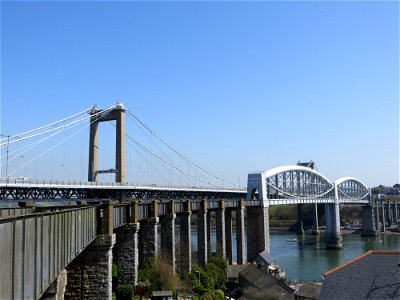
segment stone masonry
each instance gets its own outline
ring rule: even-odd
[[[133,286],[137,286],[138,268],[139,264],[138,257],[138,232],[140,228],[140,223],[134,224],[128,224],[116,229],[116,242],[115,246],[113,250],[114,254],[114,261],[118,268],[118,284],[128,284]]]
[[[112,249],[115,243],[115,234],[109,235],[100,235],[81,253],[71,262],[67,268],[67,285],[65,295],[65,299],[112,299]]]

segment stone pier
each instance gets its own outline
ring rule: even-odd
[[[191,214],[190,202],[189,205],[189,210],[185,212],[179,214],[180,228],[180,274],[191,273],[192,259],[191,236]]]
[[[175,253],[175,220],[176,216],[175,213],[172,213],[165,216],[161,217],[161,248],[162,258],[166,260],[172,267],[174,274],[176,270],[176,266],[175,262],[176,260]],[[172,209],[173,212],[176,210]],[[170,203],[173,205],[173,202]]]
[[[139,242],[139,266],[143,266],[150,258],[154,258],[158,251],[158,243],[157,239],[158,231],[159,217],[152,217],[147,219],[140,221]]]
[[[236,228],[237,256],[237,264],[244,264],[246,263],[245,248],[245,238],[246,240],[245,233],[245,200],[241,198],[239,208],[236,208]]]
[[[66,298],[73,299],[112,299],[112,250],[116,239],[115,234],[107,234],[105,235],[100,235],[81,253],[74,259],[67,268],[67,285],[65,295]]]
[[[385,232],[386,225],[386,221],[385,206],[383,201],[381,201],[382,217],[382,232]]]
[[[115,246],[113,250],[114,254],[114,262],[116,263],[118,270],[118,284],[128,284],[132,286],[136,286],[138,278],[139,255],[138,244],[138,235],[140,224],[136,223],[137,224],[128,224],[116,229],[116,242]]]
[[[225,210],[225,237],[226,243],[225,241],[226,249],[226,259],[228,260],[229,264],[232,264],[233,251],[232,250],[232,213],[231,209],[227,208]]]
[[[207,240],[208,242],[207,217],[207,203],[205,199],[202,203],[202,208],[197,213],[197,226],[198,234],[197,232],[198,244],[198,261],[199,265],[204,265],[207,263],[208,259],[208,245]]]
[[[265,250],[270,251],[270,243],[269,224],[269,220],[268,207],[248,207],[247,210],[247,261],[252,262],[257,256],[257,255]]]
[[[313,227],[312,234],[316,235],[320,234],[318,220],[318,205],[316,202],[313,206]]]
[[[326,224],[326,238],[325,236],[326,249],[342,249],[342,238],[340,230],[339,203],[337,199],[334,204],[328,203],[330,204],[325,204]]]
[[[303,204],[298,204],[297,206],[298,212],[297,217],[298,215],[298,223],[297,234],[304,234],[303,222],[302,205]]]
[[[366,205],[368,206],[363,206],[362,211],[362,225],[361,236],[377,236],[377,230],[375,225],[375,221],[374,208],[372,205]]]
[[[225,233],[226,235],[225,228],[225,211],[224,202],[225,201],[221,200],[221,206],[220,208],[216,210],[216,254],[221,257],[225,260],[226,258],[226,238]]]

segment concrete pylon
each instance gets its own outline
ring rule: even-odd
[[[187,211],[179,214],[180,230],[180,274],[191,273],[192,259],[191,236],[191,213],[192,215],[191,209]]]
[[[245,249],[245,238],[246,240],[245,233],[245,200],[241,198],[239,206],[236,210],[236,227],[237,249],[237,264],[245,264],[246,262]]]
[[[225,260],[226,258],[226,246],[225,217],[225,211],[224,202],[225,201],[221,200],[221,206],[216,212],[216,251],[217,255],[221,257]]]
[[[270,244],[269,221],[269,207],[248,207],[247,210],[247,260],[250,262],[254,261],[258,254],[265,250],[270,251]]]
[[[226,259],[228,260],[229,264],[232,264],[233,253],[232,250],[232,213],[231,209],[225,209],[225,237],[226,243],[225,241],[226,251]]]
[[[198,235],[197,233],[198,241],[198,261],[199,265],[203,265],[202,266],[206,264],[208,260],[208,245],[207,240],[208,242],[207,217],[207,203],[205,199],[202,203],[202,207],[201,210],[197,211],[197,227]]]
[[[116,155],[115,170],[110,172],[116,172],[116,182],[126,182],[126,156],[125,133],[125,107],[120,102],[113,110],[108,111],[103,114],[103,110],[100,110],[95,107],[91,110],[90,126],[89,149],[88,182],[97,181],[97,177],[99,172],[98,167],[98,153],[99,149],[98,144],[98,127],[100,122],[112,121],[116,121]]]
[[[318,220],[318,204],[316,203],[314,203],[313,210],[313,227],[312,234],[318,235],[319,233],[320,235]]]

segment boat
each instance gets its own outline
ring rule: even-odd
[[[287,239],[287,242],[297,242],[297,239],[295,238],[291,239]]]

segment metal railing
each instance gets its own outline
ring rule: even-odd
[[[1,267],[0,278],[0,299],[14,299],[39,298],[56,278],[59,272],[93,241],[97,235],[96,228],[96,207],[85,207],[49,213],[41,213],[0,219],[0,235],[1,239],[0,248]]]

